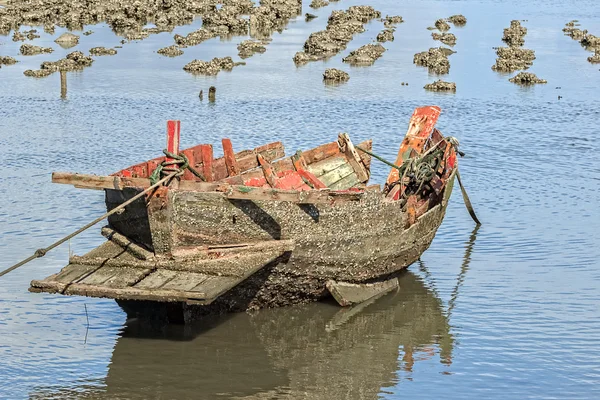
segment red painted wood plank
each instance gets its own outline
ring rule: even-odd
[[[307,181],[315,188],[313,189],[326,189],[327,187],[324,183],[319,180],[315,175],[310,172],[306,170],[297,170],[298,174]]]
[[[133,177],[136,178],[148,178],[148,176],[147,163],[141,163],[143,164],[138,164],[131,167],[131,169],[133,173]]]
[[[165,157],[160,157],[148,161],[146,164],[147,164],[147,169],[149,176],[151,175],[158,166],[159,165],[165,160]]]
[[[193,169],[195,166],[195,154],[193,150],[183,150],[181,153],[187,157],[189,162],[189,164]],[[189,169],[186,169],[183,174],[182,179],[187,180],[201,180],[195,176]]]
[[[232,145],[231,140],[227,138],[222,139],[222,144],[224,153],[225,163],[227,168],[228,176],[235,176],[240,173],[235,156]]]
[[[213,167],[213,162],[214,158],[213,153],[213,149],[212,145],[204,144],[205,145],[200,145],[200,149],[201,157],[203,165],[203,174],[208,182],[212,182],[214,180]]]
[[[276,188],[286,190],[312,190],[309,186],[305,184],[301,177],[296,171],[285,175],[277,180],[276,184]]]
[[[272,165],[266,161],[262,155],[258,154],[257,159],[263,171],[266,182],[272,187],[278,187],[278,180],[274,172]]]

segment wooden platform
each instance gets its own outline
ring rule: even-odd
[[[231,248],[222,245],[217,249],[209,249],[170,259],[141,259],[111,240],[82,257],[72,257],[69,264],[58,273],[41,280],[33,280],[29,291],[110,298],[122,300],[149,300],[163,302],[184,302],[191,304],[207,305],[226,292],[279,257],[283,253],[292,249],[294,244],[290,241],[272,241],[277,243],[263,243],[259,245],[236,246]]]

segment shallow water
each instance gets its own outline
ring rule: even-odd
[[[104,174],[158,155],[164,146],[165,119],[182,119],[182,146],[217,142],[230,136],[236,149],[253,147],[279,137],[289,152],[334,139],[339,131],[348,131],[356,142],[373,137],[375,151],[393,159],[413,107],[437,103],[444,110],[438,125],[445,134],[458,137],[467,156],[460,161],[462,175],[483,225],[476,232],[456,190],[445,220],[428,252],[401,279],[401,291],[350,313],[329,303],[221,317],[197,327],[167,327],[157,331],[130,321],[113,301],[27,293],[30,280],[50,275],[66,264],[69,250],[81,255],[104,241],[96,228],[0,280],[0,397],[177,398],[472,398],[597,399],[600,395],[600,251],[599,210],[594,199],[600,188],[598,129],[600,70],[585,59],[591,54],[560,31],[566,22],[575,18],[592,33],[600,36],[600,10],[594,1],[479,1],[369,2],[384,14],[404,16],[386,53],[370,68],[349,68],[341,62],[342,55],[374,39],[383,24],[374,21],[338,57],[297,68],[291,60],[311,32],[322,29],[331,10],[367,2],[344,0],[319,10],[303,9],[320,17],[308,23],[299,16],[282,34],[276,33],[265,54],[246,59],[248,64],[214,77],[194,77],[180,69],[190,60],[237,54],[236,46],[243,38],[212,40],[186,50],[183,56],[168,60],[154,51],[172,43],[172,34],[166,32],[123,47],[115,57],[97,57],[93,67],[68,75],[68,98],[61,101],[59,75],[37,80],[22,76],[22,71],[68,54],[44,34],[35,44],[55,47],[54,54],[19,58],[20,63],[0,68],[0,251],[3,269],[104,213],[103,193],[50,184],[51,170]],[[452,28],[458,39],[447,80],[457,82],[457,94],[428,93],[421,88],[436,78],[411,62],[414,54],[436,45],[427,29],[436,19],[459,13],[469,18],[465,28]],[[549,83],[522,89],[491,70],[503,31],[513,19],[526,19],[525,47],[537,51],[532,71]],[[75,49],[117,45],[120,39],[104,26],[94,26]],[[341,67],[350,72],[351,80],[342,86],[325,86],[320,79],[325,67]],[[19,45],[0,36],[0,55],[17,55]],[[199,102],[198,91],[216,85],[217,102]],[[373,182],[382,182],[388,168],[374,163]],[[201,23],[176,28],[177,33],[188,33]]]

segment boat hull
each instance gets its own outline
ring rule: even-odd
[[[325,284],[331,279],[353,282],[374,282],[388,279],[396,275],[416,261],[429,247],[445,215],[447,203],[451,194],[454,176],[452,176],[445,191],[442,202],[420,217],[415,224],[407,228],[402,225],[405,221],[405,216],[400,210],[383,208],[375,216],[372,212],[369,218],[370,229],[356,230],[343,229],[343,224],[332,227],[326,233],[315,230],[294,237],[296,244],[294,250],[285,253],[208,305],[195,305],[188,302],[162,303],[151,301],[117,300],[129,317],[164,319],[174,322],[190,322],[205,315],[219,313],[249,311],[262,308],[281,307],[318,301],[330,296]],[[387,217],[389,211],[394,211],[397,215]],[[388,203],[396,208],[398,203]]]

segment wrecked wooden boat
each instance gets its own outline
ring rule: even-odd
[[[417,260],[430,245],[443,219],[457,169],[457,140],[443,136],[434,126],[440,114],[439,106],[417,108],[410,119],[409,127],[394,164],[372,153],[372,140],[354,145],[347,134],[340,134],[337,140],[287,157],[280,141],[234,154],[231,140],[222,139],[224,157],[214,158],[212,146],[205,143],[179,152],[179,121],[168,121],[166,156],[133,165],[109,176],[53,172],[53,182],[73,185],[78,188],[104,190],[108,210],[114,209],[145,190],[152,190],[108,218],[108,225],[101,230],[107,241],[84,256],[72,256],[64,269],[48,278],[31,282],[30,291],[113,298],[131,315],[166,316],[172,320],[186,320],[198,314],[244,310],[309,302],[328,296],[327,282],[370,283],[387,280]],[[384,186],[368,184],[373,156],[393,166]],[[177,176],[153,189],[168,174]]]

